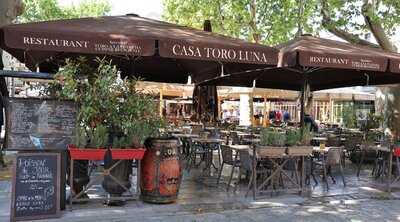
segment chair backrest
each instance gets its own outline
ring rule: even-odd
[[[342,148],[338,147],[334,147],[329,149],[326,155],[326,164],[331,166],[333,165],[337,165],[341,163],[342,158]]]
[[[251,171],[252,171],[252,161],[253,161],[251,156],[250,155],[248,150],[239,150],[239,156],[241,164],[241,166],[244,170]]]
[[[218,129],[214,129],[210,131],[210,137],[213,138],[220,138],[221,137],[220,132],[220,130]]]
[[[210,132],[206,131],[203,131],[199,133],[200,138],[205,139],[206,139],[210,136]]]
[[[223,162],[229,164],[233,163],[233,152],[232,148],[228,147],[230,146],[225,145],[221,145],[221,150],[222,158]]]
[[[337,147],[341,145],[340,142],[341,144],[340,136],[338,136],[328,135],[328,138],[326,146],[330,146]]]
[[[190,128],[183,128],[182,133],[185,134],[190,134],[191,133],[190,130],[191,132]]]
[[[344,144],[346,151],[352,151],[356,149],[358,144],[359,146],[362,142],[362,138],[363,139],[362,135],[348,135]]]
[[[195,125],[191,126],[191,133],[194,134],[199,134],[202,130],[202,126],[200,125]]]
[[[232,145],[236,145],[240,144],[240,140],[238,135],[237,132],[231,132],[230,134],[230,138],[232,142]]]

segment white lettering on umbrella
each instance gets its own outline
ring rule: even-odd
[[[172,54],[175,56],[189,57],[210,58],[220,60],[237,60],[245,62],[258,62],[267,63],[268,61],[266,54],[263,52],[257,51],[237,50],[227,48],[207,47],[202,48],[191,45],[173,44],[172,47]]]
[[[325,57],[315,56],[311,56],[310,59],[310,63],[325,64],[341,64],[345,65],[349,64],[349,59],[344,58],[332,57]]]
[[[177,56],[181,56],[196,57],[202,57],[202,55],[199,48],[194,46],[187,46],[176,44],[174,44],[172,48],[173,54]]]
[[[76,40],[56,39],[45,38],[39,37],[30,37],[24,36],[23,39],[23,43],[26,45],[32,45],[47,46],[60,47],[79,48],[88,48],[88,41]]]

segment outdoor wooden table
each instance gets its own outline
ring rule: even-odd
[[[251,136],[254,135],[248,132],[236,131],[235,131],[239,137]]]
[[[192,142],[200,144],[203,148],[203,149],[207,151],[208,154],[206,158],[206,167],[203,169],[208,169],[212,166],[215,170],[219,170],[218,169],[213,162],[213,150],[214,152],[213,146],[217,146],[218,156],[219,164],[221,164],[220,145],[221,143],[225,142],[225,140],[217,138],[192,138]]]
[[[252,187],[253,185],[253,198],[256,199],[256,193],[263,192],[263,188],[270,182],[280,173],[284,176],[288,178],[290,182],[294,184],[298,188],[291,189],[287,188],[279,189],[274,189],[269,192],[287,191],[297,191],[301,192],[305,191],[304,180],[305,182],[305,171],[304,156],[292,156],[285,154],[278,156],[272,156],[264,155],[260,152],[254,151],[257,149],[259,150],[261,148],[257,148],[253,145],[229,145],[230,148],[236,151],[244,150],[248,150],[251,157],[253,157],[253,170],[255,175],[257,175],[257,171],[256,162],[268,160],[272,163],[273,167],[271,170],[271,174],[265,179],[262,181],[261,185],[257,186],[257,178],[258,177],[254,176],[251,182]],[[297,181],[287,174],[283,168],[291,160],[297,160],[297,158],[300,158],[302,162],[301,175],[300,181]],[[249,186],[247,191],[246,196],[251,189]],[[256,154],[256,158],[254,158],[254,153]],[[234,158],[237,159],[237,153]],[[297,172],[297,166],[295,171]]]
[[[232,131],[226,130],[220,130],[221,135],[222,134],[229,135],[231,132]]]
[[[313,146],[313,152],[319,153],[323,154],[328,152],[330,148],[333,148],[331,147],[324,147],[322,150],[320,146]]]
[[[174,133],[171,135],[179,138],[198,138],[199,136],[199,134],[186,134],[178,133]]]
[[[327,139],[329,138],[325,137],[317,136],[319,137],[314,137],[311,139],[311,143],[315,145],[319,145],[322,142],[326,143],[329,140]],[[346,141],[346,138],[342,137],[341,136],[340,140],[342,143]]]
[[[392,180],[393,155],[394,151],[393,145],[387,146],[375,146],[377,145],[373,146],[364,147],[364,151],[366,149],[371,149],[376,151],[378,156],[380,152],[381,153],[384,153],[382,154],[387,155],[387,160],[388,164],[386,164],[388,169],[386,178],[387,180],[387,191],[391,193],[391,188],[394,183],[398,181],[400,181],[400,164],[399,157],[396,156],[396,164],[399,175],[395,178]],[[361,165],[363,161],[361,157],[359,164],[357,175],[359,176],[360,171],[361,169]],[[362,156],[363,158],[363,153]]]
[[[219,129],[217,127],[209,126],[207,127],[206,127],[203,129],[211,131],[212,130]]]
[[[377,154],[380,152],[387,153],[389,157],[387,158],[392,158],[390,154],[391,154],[391,148],[386,146],[374,145],[367,145],[363,144],[360,146],[361,152],[361,156],[359,161],[357,165],[357,177],[359,177],[361,171],[362,165],[364,161],[366,151],[369,150],[373,150],[377,152]],[[392,163],[393,162],[389,159],[388,163]]]
[[[242,150],[249,150],[250,152],[251,146],[252,145],[229,145],[229,147],[233,150],[237,151]]]
[[[317,141],[326,141],[329,139],[326,137],[313,137],[312,140]]]
[[[248,143],[255,144],[257,144],[261,142],[261,139],[257,138],[245,138],[242,140]]]
[[[264,156],[258,155],[257,158],[270,160],[269,161],[273,164],[273,168],[270,175],[258,186],[256,192],[266,192],[261,190],[270,182],[273,182],[274,178],[281,173],[283,177],[285,177],[296,187],[294,188],[284,187],[280,189],[273,189],[268,192],[290,191],[303,192],[305,191],[304,180],[305,182],[305,161],[304,156],[293,156],[285,154],[280,157],[276,156]],[[283,168],[288,164],[290,160],[295,161],[295,167],[294,171],[297,179],[298,175],[297,161],[302,161],[302,166],[300,170],[300,180],[292,178]]]

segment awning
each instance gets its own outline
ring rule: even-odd
[[[82,55],[90,56],[105,55],[114,56],[116,63],[125,66],[131,66],[134,62],[136,67],[130,67],[124,71],[138,73],[149,78],[148,80],[173,82],[175,76],[178,83],[186,78],[180,78],[183,73],[193,75],[193,80],[205,79],[220,73],[224,65],[224,71],[230,72],[276,65],[278,61],[278,50],[273,48],[236,39],[213,33],[173,24],[132,15],[125,16],[110,16],[95,18],[86,18],[8,25],[0,28],[0,46],[12,55],[25,64],[32,70],[49,60],[54,63],[58,63],[57,59]],[[236,66],[240,63],[244,66]],[[166,78],[169,74],[172,77]]]

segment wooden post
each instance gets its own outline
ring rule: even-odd
[[[263,124],[261,124],[265,127],[267,127],[267,121],[269,113],[267,109],[267,97],[265,93],[264,95],[264,99],[263,97],[264,103],[263,118]]]
[[[222,116],[221,114],[222,110],[221,101],[222,103],[222,98],[218,96],[217,99],[217,109],[218,115],[217,115],[219,120],[222,120]]]
[[[330,122],[333,123],[335,118],[334,115],[335,117],[334,110],[334,101],[333,99],[329,97],[330,113]]]
[[[253,92],[249,94],[249,102],[250,110],[249,115],[250,113],[250,118],[251,126],[252,126],[256,125],[254,123],[254,111],[253,96]]]
[[[160,96],[159,101],[159,113],[160,117],[163,117],[163,88],[161,88],[159,92]]]
[[[303,127],[304,125],[305,109],[305,102],[307,98],[306,97],[308,93],[307,91],[309,90],[309,84],[307,80],[305,78],[303,85],[301,93],[301,97],[300,102],[301,102],[300,119],[300,126]]]
[[[391,193],[392,177],[391,178],[392,170],[392,166],[393,162],[392,164],[393,158],[393,152],[394,144],[393,146],[390,142],[388,149],[389,147],[389,162],[388,167],[387,184],[387,192],[390,193]]]

